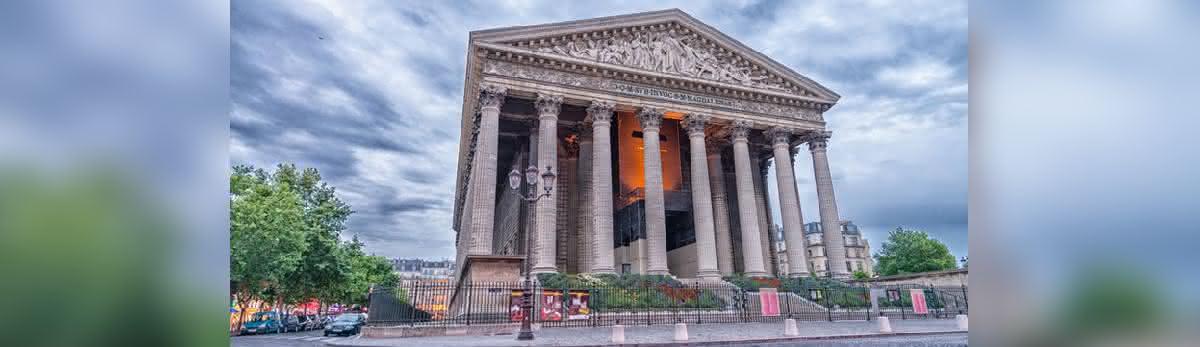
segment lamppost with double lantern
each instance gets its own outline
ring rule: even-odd
[[[522,308],[523,316],[520,330],[517,336],[517,340],[533,340],[534,336],[531,328],[532,292],[531,269],[529,235],[532,231],[527,229],[524,235],[524,254],[523,267],[524,275]],[[524,176],[525,182],[529,187],[521,198],[528,203],[532,212],[535,208],[534,203],[544,197],[550,196],[556,181],[556,176],[551,167],[547,166],[545,171],[539,174],[538,169],[532,165],[525,170]],[[522,175],[515,167],[509,174],[510,189],[521,191]],[[537,194],[536,186],[540,176],[544,193]]]

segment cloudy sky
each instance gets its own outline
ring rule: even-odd
[[[231,8],[231,163],[270,167],[282,161],[317,168],[355,210],[348,227],[376,254],[397,257],[453,258],[452,206],[468,31],[507,26],[537,24],[670,8],[678,8],[841,94],[841,102],[825,114],[834,136],[828,149],[841,216],[860,225],[877,248],[889,230],[899,226],[926,230],[947,243],[956,257],[967,256],[967,2],[733,1],[728,2],[666,1],[567,2],[560,1],[233,1]],[[795,163],[805,221],[817,219],[810,157],[803,150]]]

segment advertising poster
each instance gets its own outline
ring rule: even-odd
[[[921,314],[927,314],[928,310],[926,304],[924,292],[922,289],[910,289],[910,294],[914,313]]]
[[[760,288],[759,291],[761,306],[762,316],[779,316],[779,307],[778,294],[776,288]]]
[[[510,304],[509,308],[510,320],[516,322],[522,321],[524,318],[524,311],[522,308],[524,301],[524,294],[522,290],[512,290],[510,298]]]
[[[584,319],[588,319],[590,314],[589,299],[590,301],[590,292],[586,290],[569,290],[568,320]]]
[[[543,290],[541,308],[541,320],[546,321],[561,321],[563,318],[563,290]]]

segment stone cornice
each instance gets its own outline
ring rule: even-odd
[[[832,107],[834,102],[818,98],[738,85],[691,77],[649,71],[573,57],[533,51],[496,43],[475,42],[479,55],[487,59],[481,59],[479,63],[488,60],[505,61],[602,77],[609,79],[656,85],[716,96],[799,107],[818,115]]]

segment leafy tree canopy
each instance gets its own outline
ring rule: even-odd
[[[897,228],[889,233],[888,239],[883,243],[880,251],[875,255],[877,272],[884,276],[901,274],[956,269],[956,261],[946,245],[922,231]]]

